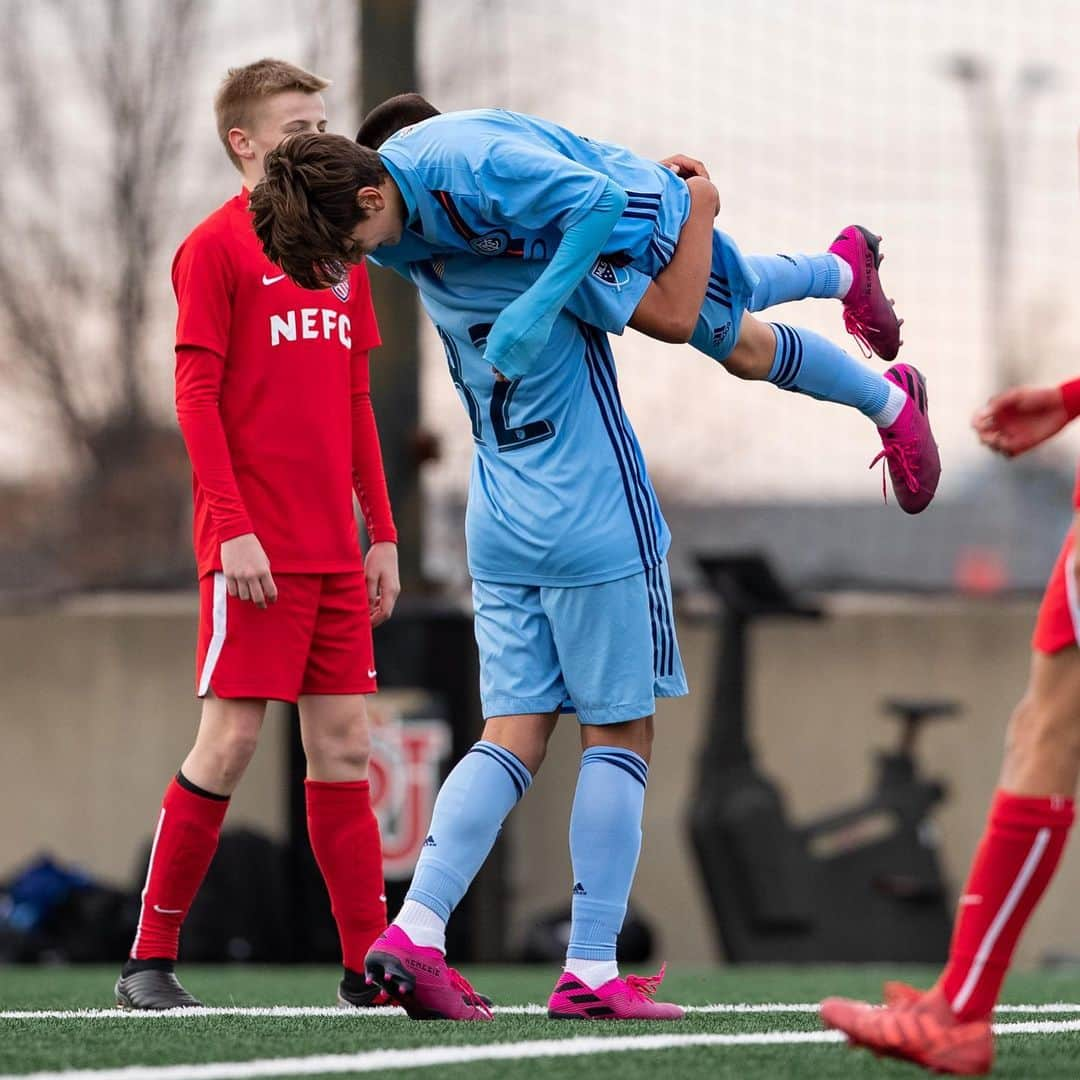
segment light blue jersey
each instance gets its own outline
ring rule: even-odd
[[[550,260],[566,230],[590,213],[611,181],[627,194],[627,205],[605,245],[603,255],[616,265],[629,265],[654,278],[669,262],[691,205],[687,185],[670,170],[618,146],[586,139],[550,121],[497,108],[442,114],[401,130],[381,145],[378,151],[405,200],[407,217],[406,246],[397,252],[393,247],[379,249],[372,257],[380,265],[397,266],[409,261],[419,238],[431,255],[456,251],[500,259],[500,265],[520,259]]]
[[[475,449],[470,483],[466,530],[470,573],[477,581],[544,586],[580,586],[615,580],[661,565],[671,538],[650,482],[638,442],[621,405],[614,364],[605,333],[592,327],[621,332],[650,281],[623,268],[616,283],[590,274],[557,319],[544,353],[543,373],[499,382],[482,355],[487,333],[500,311],[534,281],[543,264],[459,256],[411,266],[412,278],[444,344],[451,375],[471,423]]]

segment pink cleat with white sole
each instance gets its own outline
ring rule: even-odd
[[[682,1008],[674,1004],[654,1001],[654,996],[664,976],[666,965],[656,975],[645,977],[630,975],[613,979],[594,989],[586,985],[567,971],[562,974],[548,1002],[548,1018],[553,1019],[582,1020],[646,1020],[669,1021],[682,1019],[686,1014]]]
[[[871,468],[884,458],[887,464],[895,496],[900,506],[907,514],[918,514],[927,507],[936,493],[941,471],[939,453],[929,422],[925,379],[917,369],[907,364],[895,364],[884,373],[884,377],[905,392],[908,400],[894,423],[878,430],[884,447],[871,463]]]
[[[861,226],[852,225],[843,229],[828,250],[848,263],[853,272],[853,284],[842,300],[845,325],[848,331],[861,345],[887,362],[894,360],[902,343],[899,330],[904,320],[897,318],[892,301],[885,296],[881,283],[878,269],[884,257],[879,252],[881,237]]]
[[[492,1013],[486,1002],[457,971],[447,965],[444,955],[438,949],[418,946],[398,926],[390,925],[374,943],[365,958],[365,970],[369,983],[380,987],[415,1020],[491,1021]]]

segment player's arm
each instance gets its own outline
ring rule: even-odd
[[[691,207],[687,220],[682,228],[674,254],[667,266],[650,284],[628,324],[632,328],[655,339],[669,343],[687,343],[693,334],[706,293],[712,261],[713,223],[719,208],[719,194],[710,180],[696,175],[687,181],[691,197]]]
[[[192,237],[181,246],[173,265],[173,283],[178,303],[176,347],[175,400],[177,418],[194,472],[206,499],[220,545],[221,560],[229,594],[264,606],[278,597],[267,556],[256,536],[237,484],[220,411],[220,397],[231,316],[232,294],[231,268],[226,253],[210,239]]]
[[[1016,387],[994,397],[973,416],[972,424],[982,444],[1007,457],[1015,457],[1032,449],[1055,435],[1080,414],[1080,379],[1073,379],[1056,387]]]
[[[390,617],[400,592],[397,549],[397,531],[394,523],[386,481],[377,426],[371,400],[369,350],[380,343],[365,269],[361,267],[352,277],[355,296],[353,308],[353,346],[351,358],[352,469],[353,483],[371,544],[364,562],[372,624],[378,626]]]
[[[511,378],[524,376],[534,368],[550,335],[556,317],[595,263],[628,203],[627,194],[610,179],[556,153],[514,140],[501,140],[492,146],[476,176],[486,203],[484,208],[491,218],[533,229],[555,224],[563,236],[540,278],[499,314],[489,336],[484,357],[499,371]]]

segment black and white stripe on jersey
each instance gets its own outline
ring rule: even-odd
[[[606,335],[591,327],[584,327],[586,338],[586,359],[592,389],[619,468],[628,510],[646,577],[653,636],[654,670],[658,676],[673,674],[674,634],[670,607],[660,568],[663,558],[656,526],[658,511],[653,494],[642,473],[620,398],[615,369]]]

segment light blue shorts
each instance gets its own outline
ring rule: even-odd
[[[616,581],[577,587],[528,586],[474,581],[475,632],[480,658],[480,687],[484,717],[564,711],[576,712],[582,724],[620,723],[654,714],[656,697],[684,696],[688,690],[675,630],[669,575],[666,564]]]
[[[704,300],[690,345],[721,363],[728,358],[738,338],[742,319],[757,281],[757,275],[742,255],[732,238],[719,230],[713,230],[713,256],[709,279]]]

